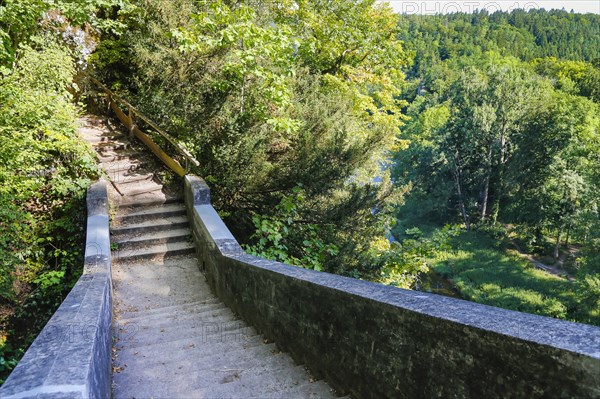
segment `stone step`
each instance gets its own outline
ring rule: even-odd
[[[153,317],[161,318],[169,315],[176,311],[185,311],[189,308],[193,308],[198,309],[215,305],[218,307],[225,306],[219,299],[214,297],[208,299],[169,306],[165,306],[156,308],[150,308],[138,309],[131,311],[120,311],[118,315],[115,316],[115,320],[119,323],[122,324],[140,319],[148,320]]]
[[[185,241],[180,241],[171,243],[157,244],[146,247],[111,251],[111,256],[114,262],[133,262],[145,259],[162,259],[195,253],[195,247],[193,243]]]
[[[155,171],[145,167],[142,167],[136,170],[115,170],[107,173],[113,182],[118,183],[122,183],[127,181],[131,182],[135,180],[141,176],[146,176],[149,174],[155,175]],[[127,186],[129,189],[133,189],[140,188],[142,189],[153,187],[151,188],[158,187],[162,190],[163,186],[158,179],[152,180],[143,182],[141,181],[136,184],[131,184]]]
[[[125,208],[137,207],[142,206],[159,206],[163,204],[167,204],[175,202],[179,202],[183,200],[183,197],[181,193],[174,194],[170,193],[160,193],[162,195],[138,196],[130,198],[125,197],[121,198],[119,202],[115,204],[118,209]]]
[[[149,345],[163,344],[184,339],[191,339],[201,337],[207,342],[224,342],[234,340],[238,340],[245,336],[251,336],[255,334],[253,328],[246,326],[243,322],[231,318],[231,315],[222,310],[220,311],[215,311],[214,315],[207,316],[202,320],[198,320],[190,316],[184,320],[180,320],[178,324],[170,324],[166,326],[160,326],[155,329],[143,328],[137,324],[119,325],[119,333],[128,335],[132,337],[127,343],[127,348],[134,348],[145,347]]]
[[[123,282],[131,286],[135,286],[139,285],[145,288],[150,284],[158,288],[162,284],[169,285],[171,282],[179,284],[181,279],[186,279],[192,283],[205,284],[205,278],[202,272],[199,270],[195,256],[183,256],[164,260],[147,260],[136,263],[130,263],[125,267],[115,269],[113,272],[129,280]],[[196,291],[208,299],[213,294],[209,291],[203,291]],[[179,291],[173,290],[170,294],[180,296]]]
[[[123,208],[119,210],[118,215],[112,218],[113,225],[125,225],[143,222],[160,218],[165,218],[173,216],[184,216],[186,212],[185,204],[178,202],[173,203],[166,204],[159,206],[144,206],[132,207],[127,210]]]
[[[152,309],[152,311],[137,312],[139,313],[125,317],[119,315],[114,318],[121,324],[124,324],[132,322],[136,322],[141,325],[146,325],[159,326],[166,323],[167,324],[175,320],[182,320],[186,317],[191,315],[202,321],[202,317],[213,317],[219,312],[222,314],[224,310],[229,308],[218,300],[212,301],[208,298],[200,301],[182,303],[175,305]],[[229,310],[228,314],[234,319],[236,319]]]
[[[145,331],[155,330],[155,332],[168,333],[173,332],[172,327],[177,325],[177,330],[182,330],[185,328],[197,329],[199,325],[208,331],[217,331],[223,328],[246,328],[245,324],[234,316],[232,312],[223,303],[218,304],[213,304],[202,309],[197,309],[189,308],[174,311],[170,315],[161,314],[148,317],[142,317],[126,319],[115,318],[119,326],[126,327],[135,324],[135,328]],[[228,325],[233,322],[235,325]]]
[[[138,223],[128,224],[124,226],[115,226],[110,228],[111,237],[111,241],[115,242],[119,241],[123,241],[123,239],[132,239],[151,233],[177,229],[188,228],[189,224],[187,218],[184,214],[180,216],[158,218]]]
[[[117,318],[116,320],[121,327],[125,327],[135,324],[135,328],[150,334],[154,331],[157,335],[161,335],[168,339],[168,335],[182,332],[186,329],[197,329],[200,327],[206,327],[205,330],[217,331],[221,329],[227,329],[227,331],[238,328],[242,329],[247,327],[241,320],[237,319],[230,309],[222,304],[214,304],[202,309],[194,310],[190,308],[180,311],[174,311],[169,315],[157,315],[147,318],[140,317],[132,320],[125,320]]]
[[[207,356],[198,355],[184,360],[175,362],[168,358],[157,364],[146,364],[146,368],[142,369],[136,367],[136,372],[137,370],[148,378],[157,378],[163,371],[165,367],[172,371],[172,376],[176,378],[181,375],[188,375],[189,381],[198,383],[199,380],[208,385],[217,384],[221,383],[220,374],[232,370],[239,371],[262,367],[267,364],[279,367],[291,366],[286,356],[273,355],[277,350],[274,344],[266,345],[265,344],[252,346],[245,349],[233,341],[229,343],[235,350],[215,352]]]
[[[174,396],[183,397],[230,398],[282,398],[282,392],[294,390],[301,384],[308,382],[310,377],[303,366],[294,366],[290,358],[286,355],[270,356],[259,366],[248,369],[224,371],[218,374],[219,378],[217,383],[210,384],[210,380],[217,376],[213,374],[194,379],[190,390],[183,387],[176,392]],[[334,397],[333,393],[327,392],[321,397],[330,398]]]
[[[95,121],[91,123],[85,123],[80,127],[77,130],[78,135],[87,141],[88,139],[92,139],[96,137],[117,137],[120,139],[125,138],[125,135],[119,132],[115,131],[111,131],[99,126],[98,122],[102,125],[102,122],[98,121]]]
[[[144,181],[145,184],[139,184],[139,181],[132,182],[128,184],[124,182],[116,182],[117,185],[123,196],[128,196],[132,197],[137,196],[142,194],[146,194],[154,192],[162,192],[163,186],[151,180],[148,181]]]
[[[146,161],[139,161],[126,164],[125,162],[120,163],[118,162],[110,162],[102,163],[103,171],[113,180],[114,180],[120,177],[126,177],[136,175],[146,174],[155,172],[151,167],[147,166],[148,165]]]
[[[211,342],[242,341],[243,337],[253,335],[248,327],[244,324],[238,321],[232,320],[227,314],[222,314],[221,316],[215,315],[213,319],[200,322],[190,317],[175,320],[170,324],[166,323],[156,326],[150,326],[141,324],[137,322],[130,323],[126,325],[117,324],[119,334],[132,337],[128,341],[128,347],[145,347],[152,344],[165,344],[174,341],[178,341],[184,338],[192,339],[196,337],[201,337],[207,344]]]
[[[185,352],[164,357],[152,356],[150,352],[137,352],[135,363],[131,362],[127,363],[125,358],[119,360],[130,367],[129,371],[138,371],[143,373],[158,374],[165,367],[174,370],[184,370],[188,373],[197,372],[220,365],[232,364],[236,367],[250,367],[258,364],[257,358],[272,356],[276,348],[273,344],[268,345],[264,344],[258,335],[246,340],[240,338],[222,342],[206,344],[201,343],[197,349],[195,344],[188,344],[187,350],[192,352],[193,356]]]
[[[95,150],[101,155],[106,151],[112,151],[127,150],[132,148],[130,142],[120,141],[112,141],[110,142],[101,142],[92,144]]]
[[[125,265],[117,265],[113,270],[113,282],[114,288],[119,290],[123,303],[128,305],[124,307],[116,307],[119,309],[131,306],[135,309],[147,309],[205,300],[212,298],[211,290],[197,290],[196,285],[206,284],[204,277],[198,268],[196,258],[188,256],[154,260],[142,260],[138,262],[129,262]],[[116,303],[120,303],[121,299],[115,298]]]
[[[145,364],[154,364],[165,360],[156,356],[156,353],[170,353],[169,359],[175,360],[189,357],[193,358],[197,358],[210,355],[216,353],[223,353],[231,351],[236,351],[242,348],[248,348],[264,344],[262,336],[257,334],[253,328],[249,327],[237,335],[231,334],[220,336],[216,340],[214,335],[200,334],[189,337],[185,337],[167,342],[160,342],[130,347],[128,339],[135,339],[135,334],[131,337],[120,335],[120,333],[115,331],[114,335],[117,339],[115,346],[118,348],[118,360],[120,364],[126,364],[130,365],[139,362],[142,367]],[[231,345],[234,341],[238,345]],[[119,337],[124,337],[120,341]]]
[[[82,131],[81,128],[78,133],[83,139],[92,144],[98,144],[108,142],[122,142],[125,138],[123,135],[110,133],[104,134],[99,134],[96,132],[90,130],[89,132]]]
[[[184,229],[177,229],[145,234],[134,238],[122,238],[113,240],[112,243],[118,250],[130,250],[161,244],[165,244],[179,242],[191,242],[191,231],[188,227]]]
[[[105,162],[102,162],[102,166],[104,170],[108,173],[118,173],[135,172],[149,165],[149,163],[147,160],[137,159],[126,159],[122,160]]]
[[[154,295],[141,295],[136,291],[130,291],[123,289],[123,298],[127,300],[124,302],[118,299],[113,307],[116,314],[122,310],[132,312],[134,308],[130,304],[134,299],[138,303],[135,309],[152,309],[162,307],[183,305],[191,302],[202,301],[208,299],[208,297],[202,293],[188,292],[185,298],[172,295],[163,295],[156,296]],[[114,288],[119,289],[124,287],[120,284],[116,284]]]
[[[120,174],[119,172],[115,172],[107,173],[108,176],[113,183],[121,185],[123,187],[128,187],[125,185],[132,183],[136,183],[144,181],[152,181],[155,176],[154,172],[149,172],[145,173],[141,171],[139,172]]]
[[[291,388],[308,379],[306,373],[302,367],[294,365],[290,358],[285,355],[266,354],[256,350],[261,346],[248,349],[259,353],[243,362],[238,362],[235,357],[216,363],[204,365],[200,364],[201,370],[197,371],[182,369],[173,369],[171,365],[167,364],[160,367],[144,370],[140,377],[148,383],[136,387],[132,386],[121,387],[137,393],[136,397],[175,397],[180,398],[201,397],[205,398],[222,397],[236,397],[245,398],[253,394],[262,397],[264,393],[275,392]],[[270,345],[267,350],[273,350]],[[251,385],[251,389],[244,388]]]
[[[108,150],[102,152],[102,155],[98,154],[99,158],[102,163],[130,159],[134,159],[139,156],[139,152],[131,150],[126,150],[112,151]]]

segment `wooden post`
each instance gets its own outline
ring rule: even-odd
[[[185,169],[175,160],[166,154],[151,138],[151,137],[144,133],[134,125],[125,113],[119,108],[117,104],[113,103],[111,105],[113,110],[121,121],[126,126],[128,130],[132,131],[134,136],[144,143],[158,158],[162,160],[164,164],[180,176],[184,176],[186,173]]]
[[[128,110],[128,117],[130,122],[129,133],[129,138],[132,139],[134,138],[134,131],[136,127],[134,119],[134,114],[131,107],[129,107]]]
[[[128,129],[130,138],[136,137],[146,144],[155,155],[159,158],[178,175],[183,176],[191,169],[190,163],[199,167],[199,162],[184,148],[172,137],[145,116],[137,111],[132,105],[115,94],[103,84],[92,76],[86,73],[87,76],[107,94],[108,98],[108,109],[113,109],[117,116]],[[160,135],[175,147],[183,156],[186,160],[186,169],[183,168],[179,162],[169,156],[153,141],[151,137],[142,132],[136,125],[134,119],[136,115],[152,128]],[[128,108],[128,116],[119,107],[120,102]],[[113,95],[115,100],[113,102]]]

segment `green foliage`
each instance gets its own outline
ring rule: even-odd
[[[558,241],[567,229],[572,232],[571,236],[578,240],[582,240],[598,227],[598,181],[593,177],[597,168],[597,159],[600,140],[600,121],[597,116],[599,110],[598,105],[584,98],[557,92],[549,100],[537,106],[537,111],[525,125],[522,134],[516,140],[520,150],[510,168],[511,182],[514,188],[512,201],[507,208],[507,215],[515,222],[526,224],[533,230],[538,230],[538,239],[542,230],[556,231]],[[559,254],[557,245],[554,256]]]
[[[563,60],[559,60],[554,57],[549,57],[545,58],[532,60],[531,64],[540,75],[553,79],[555,87],[560,90],[571,94],[575,94],[590,98],[593,101],[600,102],[600,70],[597,65],[581,61]]]
[[[488,17],[486,13],[425,18],[417,17],[414,25],[406,26],[402,16],[400,25],[408,37],[414,36],[418,62],[429,62],[431,69],[412,70],[420,88],[407,112],[412,118],[400,138],[410,143],[408,150],[397,154],[394,174],[398,182],[411,190],[403,214],[417,206],[416,212],[433,220],[453,223],[459,216],[467,228],[498,221],[526,226],[531,234],[529,242],[533,248],[542,248],[544,234],[552,234],[557,238],[553,254],[558,259],[561,243],[568,231],[571,239],[582,240],[597,224],[598,197],[597,160],[600,136],[596,98],[596,65],[578,60],[559,60],[553,57],[533,59],[529,64],[500,54],[509,52],[527,59],[534,58],[510,51],[510,43],[496,43],[493,35],[478,43],[462,43],[442,57],[435,60],[425,57],[432,44],[421,41],[421,34],[452,35],[508,23],[529,28],[528,22],[536,25],[546,18],[554,22],[580,18],[559,13],[532,12],[528,14],[516,11],[509,14],[496,13]],[[449,21],[448,30],[430,23],[438,19]],[[480,52],[466,51],[472,45]],[[439,81],[440,74],[446,79]],[[591,15],[582,18],[597,18]]]
[[[478,301],[563,318],[584,320],[594,289],[594,281],[581,277],[582,297],[568,292],[575,285],[528,268],[529,264],[503,252],[509,223],[517,226],[521,241],[548,252],[548,235],[556,234],[560,245],[565,230],[588,250],[598,235],[598,175],[597,68],[597,16],[544,11],[461,14],[442,16],[394,16],[386,6],[372,0],[251,2],[165,0],[138,2],[143,12],[128,21],[131,31],[107,37],[93,57],[97,71],[187,145],[202,163],[197,172],[211,184],[214,201],[251,253],[310,268],[409,287],[429,268],[428,258],[444,255],[469,258],[457,268],[449,261],[437,268],[453,276],[463,295]],[[385,234],[394,226],[393,211],[406,192],[405,205],[398,210],[401,219],[415,218],[440,224],[462,222],[489,240],[480,252],[455,250],[457,228],[403,230],[399,242],[390,243]],[[573,262],[585,271],[598,259],[589,250]],[[395,188],[387,170],[393,149]],[[416,57],[412,65],[400,38]],[[381,176],[381,183],[373,183],[373,176]],[[412,79],[405,83],[403,71]]]
[[[92,152],[75,134],[77,111],[72,94],[79,90],[72,82],[76,73],[74,52],[83,53],[83,46],[93,46],[85,40],[93,40],[98,34],[111,35],[119,34],[140,10],[127,0],[0,0],[0,254],[0,383],[7,376],[80,275],[83,262],[84,195],[90,179],[97,177],[98,172]],[[79,36],[84,30],[87,37]]]
[[[5,378],[24,350],[52,314],[81,272],[83,233],[83,198],[90,179],[97,176],[98,172],[91,149],[78,138],[75,131],[77,111],[71,102],[72,96],[68,91],[75,73],[74,62],[68,49],[48,37],[33,37],[28,40],[31,45],[21,45],[14,67],[0,82],[0,209],[0,305],[3,310],[0,326],[0,335],[7,342],[0,347],[0,378]]]
[[[3,383],[5,378],[4,376],[7,376],[17,364],[24,352],[24,348],[19,348],[15,350],[10,342],[8,342],[6,334],[5,335],[0,336],[0,377],[0,383]]]
[[[69,26],[79,26],[87,24],[97,31],[115,34],[121,34],[127,27],[126,22],[136,16],[141,10],[131,2],[127,0],[56,0],[52,1],[34,0],[5,0],[0,5],[0,72],[10,70],[17,59],[21,46],[30,45],[38,33],[43,29],[46,34],[55,34],[66,31]]]
[[[410,79],[403,97],[411,102],[406,111],[411,119],[402,130],[400,139],[408,143],[408,148],[395,154],[394,179],[407,192],[406,199],[398,214],[402,227],[461,222],[468,229],[477,229],[476,233],[467,232],[463,236],[469,238],[452,240],[452,251],[436,251],[434,269],[452,279],[462,295],[469,299],[498,306],[597,324],[599,308],[595,300],[595,287],[598,233],[600,135],[598,91],[598,16],[572,14],[561,11],[516,11],[510,12],[417,16],[402,15],[399,19],[401,36],[415,55],[414,63],[405,70]],[[529,262],[506,253],[504,246],[508,239],[507,230],[523,251],[546,256],[545,262],[560,266],[566,264],[577,277],[577,283],[556,279],[544,272],[530,269]]]
[[[580,278],[577,283],[578,301],[579,308],[577,320],[586,323],[591,324],[600,325],[600,273],[587,274],[581,273]],[[598,258],[594,259],[597,263]]]
[[[248,111],[253,113],[253,117],[265,120],[275,127],[285,121],[269,114],[269,106],[284,108],[290,105],[290,91],[287,78],[293,73],[292,66],[294,42],[289,28],[284,26],[270,25],[261,26],[257,24],[257,14],[250,6],[242,4],[238,7],[230,7],[221,1],[200,2],[199,6],[207,11],[192,15],[194,23],[190,29],[173,30],[173,36],[180,42],[179,49],[184,53],[193,53],[199,56],[221,52],[227,54],[221,59],[220,72],[223,78],[213,83],[217,90],[226,92],[233,88],[244,87],[247,82],[253,80],[252,90],[262,93],[260,97],[252,98],[249,91],[248,96],[251,98]],[[240,104],[240,111],[244,112],[244,104]]]
[[[13,202],[12,196],[2,195],[0,199],[0,295],[7,301],[14,300],[16,296],[12,287],[14,277],[12,273],[31,251],[29,249],[29,244],[31,244],[32,228],[34,224],[31,215],[21,212],[19,208]]]
[[[396,37],[396,18],[390,9],[371,0],[327,2],[239,2],[178,0],[143,2],[144,20],[121,38],[110,55],[118,58],[120,49],[127,47],[135,74],[112,84],[123,89],[138,106],[184,143],[202,163],[197,172],[211,184],[214,204],[235,223],[236,235],[257,253],[313,268],[367,278],[378,276],[380,261],[369,254],[369,242],[372,237],[384,235],[392,204],[401,194],[391,185],[388,171],[381,171],[392,149],[398,148],[397,134],[403,119],[401,109],[404,103],[396,98],[404,77],[398,67],[407,62],[407,57]],[[299,201],[293,189],[302,186],[303,200]],[[294,198],[294,210],[287,209],[285,202]],[[373,184],[372,177],[381,175],[382,183]],[[111,71],[105,69],[98,72],[111,78]],[[99,57],[98,68],[108,65]],[[335,257],[330,254],[335,248],[340,251]]]
[[[564,319],[600,325],[600,317],[597,292],[597,281],[595,276],[590,275],[583,280],[575,282],[551,275],[543,271],[535,269],[530,263],[505,247],[498,247],[496,239],[481,232],[464,232],[460,235],[451,239],[450,248],[436,252],[429,260],[432,269],[454,283],[464,298],[477,302],[509,309]]]
[[[39,285],[42,290],[46,290],[50,287],[55,286],[60,284],[65,275],[65,271],[62,270],[58,271],[49,271],[42,274],[31,282]]]
[[[43,15],[49,8],[49,4],[41,0],[6,0],[0,6],[0,37],[2,40],[2,45],[0,48],[0,66],[10,66],[13,62],[19,45],[26,42],[38,29],[38,22],[42,19]]]
[[[405,235],[409,237],[398,241],[391,242],[378,240],[374,241],[372,248],[375,252],[374,256],[382,258],[385,265],[382,269],[380,282],[404,288],[409,288],[413,286],[420,274],[427,273],[429,270],[428,258],[432,257],[437,251],[442,251],[447,250],[450,238],[458,235],[460,231],[459,227],[447,225],[440,229],[435,229],[428,237],[424,237],[420,229],[415,227],[406,230]]]
[[[600,57],[600,36],[597,31],[600,24],[600,16],[595,14],[572,14],[566,11],[522,10],[518,9],[510,12],[497,12],[490,14],[484,10],[470,14],[464,13],[456,13],[436,16],[404,15],[400,17],[400,36],[406,43],[409,49],[415,53],[415,60],[408,72],[410,76],[422,76],[433,66],[442,61],[466,56],[476,58],[489,51],[499,52],[502,56],[514,56],[526,61],[547,57],[591,62]]]
[[[339,250],[334,244],[326,244],[319,238],[317,225],[298,220],[298,205],[306,200],[299,187],[295,187],[292,195],[284,197],[274,210],[274,216],[253,215],[253,222],[257,230],[251,238],[256,244],[244,247],[249,253],[271,259],[290,264],[321,271],[327,257],[338,255]],[[299,240],[294,240],[293,237],[302,238],[301,245],[298,245]]]

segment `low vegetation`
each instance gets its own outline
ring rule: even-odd
[[[437,252],[429,261],[434,271],[451,282],[465,299],[494,306],[568,320],[600,325],[600,303],[598,303],[598,282],[586,281],[580,281],[555,275],[539,269],[530,261],[519,255],[514,246],[507,242],[490,236],[484,232],[465,231],[457,237],[453,238],[447,250]],[[594,291],[590,284],[596,286]],[[596,294],[595,300],[591,299]]]

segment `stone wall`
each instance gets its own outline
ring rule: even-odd
[[[106,182],[100,181],[89,187],[87,195],[87,204],[88,212],[84,271],[81,277],[0,389],[0,398],[110,398],[110,383],[112,303],[112,294],[109,231],[108,202]]]
[[[290,353],[299,363],[307,365],[317,378],[324,378],[341,393],[363,398],[511,398],[600,398],[600,328],[496,308],[438,295],[399,289],[383,285],[295,267],[245,254],[210,204],[209,189],[202,179],[192,176],[185,176],[185,196],[201,266],[210,285],[219,298],[267,338],[276,342],[281,349]]]

